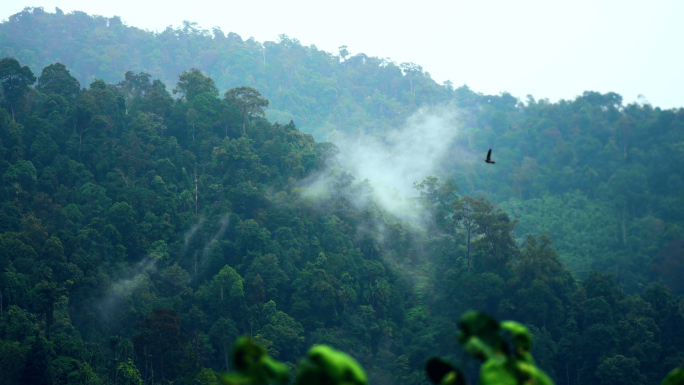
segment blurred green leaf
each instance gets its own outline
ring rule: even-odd
[[[664,380],[663,379],[662,385],[683,385],[684,383],[684,369],[680,368],[676,368],[669,373],[668,374]]]
[[[466,385],[467,383],[464,375],[461,370],[454,366],[450,363],[438,357],[431,357],[426,363],[426,371],[430,380],[435,384],[444,385]]]
[[[308,353],[306,358],[301,361],[299,365],[299,373],[296,382],[297,385],[331,384],[367,385],[368,381],[365,373],[356,360],[346,354],[333,349],[324,345],[318,345],[311,348]]]
[[[222,383],[228,385],[251,384],[261,384],[274,383],[283,384],[288,382],[290,377],[290,372],[288,366],[273,359],[266,354],[266,349],[254,342],[251,338],[244,336],[237,340],[233,349],[233,363],[237,371],[229,373],[223,374],[219,377]]]

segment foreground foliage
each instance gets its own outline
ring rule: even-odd
[[[461,318],[458,340],[468,354],[482,362],[478,383],[485,385],[501,385],[532,384],[553,385],[552,381],[542,370],[537,367],[531,353],[532,335],[526,327],[516,321],[505,321],[500,323],[485,313],[470,310]],[[328,384],[333,385],[367,385],[368,381],[363,370],[355,360],[347,355],[324,345],[316,345],[309,350],[306,358],[300,361],[296,378],[293,383],[300,385]],[[249,384],[287,383],[290,377],[289,368],[269,357],[265,349],[246,337],[242,337],[236,341],[233,351],[234,372],[219,375],[220,382],[227,385]],[[463,371],[441,358],[433,357],[428,360],[425,367],[427,376],[435,385],[466,385],[468,381]],[[684,372],[679,367],[669,373],[663,381],[662,385],[677,385],[684,384]]]

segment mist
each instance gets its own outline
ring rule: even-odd
[[[103,314],[108,317],[112,315],[119,307],[124,300],[132,295],[135,290],[149,280],[149,276],[157,270],[157,266],[158,259],[147,256],[135,265],[131,267],[127,277],[120,279],[112,284],[107,295],[100,301],[103,310]]]
[[[200,220],[184,233],[184,241],[182,249],[181,254],[184,254],[186,252],[190,242],[193,238],[204,222],[204,217],[201,217]]]
[[[324,171],[304,180],[302,184],[305,188],[304,196],[314,199],[327,199],[324,191],[332,189],[340,172],[347,172],[354,177],[354,184],[366,183],[370,189],[360,190],[369,194],[357,194],[352,197],[352,203],[358,208],[363,208],[373,201],[400,220],[421,221],[421,212],[412,202],[419,194],[413,183],[419,183],[429,176],[439,174],[440,164],[448,157],[452,161],[467,166],[472,163],[472,152],[466,148],[460,148],[455,145],[455,140],[465,132],[461,118],[462,112],[452,105],[438,107],[422,108],[408,118],[404,125],[380,135],[338,133],[331,141],[338,147],[339,152]]]

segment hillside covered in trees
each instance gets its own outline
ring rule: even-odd
[[[475,309],[524,323],[533,332],[535,360],[558,384],[657,384],[669,370],[684,363],[684,288],[681,277],[684,273],[684,112],[637,104],[623,105],[620,95],[588,92],[572,101],[518,100],[507,94],[487,95],[436,83],[416,65],[399,65],[362,55],[331,55],[283,36],[279,43],[243,41],[238,35],[199,31],[191,24],[156,34],[125,26],[120,20],[30,9],[0,25],[0,177],[0,379],[6,384],[60,384],[215,383],[214,372],[228,370],[231,344],[240,334],[250,335],[274,357],[293,366],[311,344],[325,343],[358,359],[374,384],[426,384],[425,360],[435,354],[458,363],[474,380],[477,364],[465,358],[456,342],[457,321],[466,310]],[[424,220],[413,222],[396,218],[375,195],[377,186],[343,167],[337,145],[314,140],[332,130],[383,137],[422,107],[430,105],[459,110],[459,134],[435,173],[415,181],[415,196],[405,198]],[[463,161],[462,153],[482,158],[493,147],[497,167],[477,167]]]
[[[453,91],[451,83],[440,87],[420,66],[413,63],[396,64],[390,60],[359,54],[351,55],[344,46],[335,54],[319,50],[315,46],[305,47],[296,39],[281,34],[278,42],[258,42],[251,38],[246,40],[234,33],[225,33],[216,27],[211,31],[202,29],[195,23],[185,22],[182,28],[168,28],[159,34],[124,25],[119,17],[108,18],[76,12],[70,14],[45,12],[42,8],[28,8],[0,25],[0,57],[14,57],[37,72],[49,64],[60,62],[68,67],[81,84],[88,84],[97,78],[113,83],[119,81],[126,71],[146,72],[168,84],[175,84],[178,75],[189,68],[197,68],[213,79],[220,91],[244,85],[258,89],[273,105],[267,114],[271,120],[287,121],[294,119],[303,130],[322,140],[327,132],[337,129],[361,128],[372,131],[386,129],[400,123],[418,107],[426,103],[434,105],[448,100]]]

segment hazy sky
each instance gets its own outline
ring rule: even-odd
[[[439,83],[449,79],[457,86],[466,84],[474,91],[491,94],[507,91],[522,99],[528,94],[553,101],[573,98],[586,90],[620,93],[627,102],[634,102],[641,93],[652,105],[667,108],[684,107],[684,1],[496,1],[366,1],[349,0],[330,5],[320,1],[283,0],[237,1],[150,1],[17,0],[0,2],[0,19],[4,20],[28,6],[41,6],[50,13],[57,6],[67,13],[76,10],[110,17],[117,14],[128,25],[160,32],[169,25],[180,26],[183,20],[195,21],[206,30],[218,25],[225,32],[236,32],[245,39],[251,36],[259,41],[276,40],[278,35],[284,33],[306,45],[314,44],[320,49],[336,52],[339,46],[346,45],[352,54],[364,53],[370,56],[388,57],[397,62],[413,62],[420,65]]]

